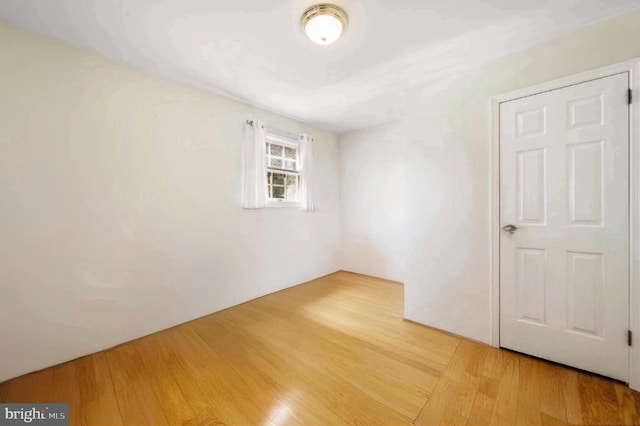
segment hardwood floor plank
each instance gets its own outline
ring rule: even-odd
[[[455,395],[456,389],[456,382],[445,376],[443,376],[440,380],[434,391],[424,406],[416,419],[414,424],[417,426],[427,426],[444,424],[447,407],[451,402],[452,395]]]
[[[546,365],[541,362],[541,368],[537,369],[540,377],[540,386],[538,390],[540,394],[540,411],[549,417],[547,420],[555,419],[564,422],[568,422],[566,406],[564,402],[563,385],[559,371],[560,367],[553,365]]]
[[[502,425],[512,425],[516,424],[518,408],[519,376],[519,357],[509,352],[502,351],[497,361],[497,367],[501,369],[502,373],[492,417],[491,424]]]
[[[54,403],[65,403],[69,404],[69,419],[71,425],[83,425],[83,403],[80,390],[84,378],[81,371],[82,358],[77,360],[66,363],[53,367],[52,396]]]
[[[620,413],[624,424],[627,425],[640,425],[640,407],[634,395],[635,392],[630,389],[619,384],[614,385],[618,402],[618,406],[621,407]]]
[[[541,424],[544,426],[566,426],[570,425],[570,423],[546,414],[541,412],[540,415]]]
[[[0,384],[0,403],[6,403],[7,401],[9,390],[10,382],[8,382]]]
[[[529,426],[540,426],[542,423],[541,414],[538,407],[532,405],[524,399],[518,400],[516,419],[516,421],[514,424],[518,425]]]
[[[581,373],[578,379],[578,383],[582,413],[582,417],[585,424],[598,425],[617,425],[622,424],[621,412],[616,394],[611,381],[589,374]]]
[[[11,387],[7,394],[6,402],[11,403],[31,402],[34,403],[47,403],[64,402],[62,401],[56,401],[54,395],[54,368],[51,368],[28,374],[19,378],[12,382]]]
[[[502,374],[500,361],[499,363],[500,350],[493,348],[488,349],[480,372],[482,376],[497,380],[500,380]]]
[[[481,375],[479,378],[478,388],[469,417],[467,424],[472,425],[486,425],[490,424],[498,392],[499,384],[498,380]],[[488,350],[487,354],[494,351]]]
[[[130,345],[124,345],[105,353],[113,383],[114,393],[123,423],[127,425],[167,425],[168,422],[157,401],[151,387],[147,386],[147,378],[141,375],[141,371],[134,361],[135,347]]]
[[[79,374],[79,383],[81,403],[82,424],[89,426],[117,426],[123,424],[115,395],[111,377],[104,353],[98,353],[78,360],[79,371],[84,371]]]
[[[519,367],[518,402],[528,407],[532,407],[537,410],[540,406],[540,392],[542,384],[540,374],[542,367],[541,361],[526,356],[522,356],[519,361]]]
[[[580,394],[578,382],[579,373],[577,371],[559,367],[557,372],[561,380],[564,405],[566,410],[567,420],[570,424],[583,424],[582,413],[580,398]]]
[[[135,425],[370,425],[490,425],[640,424],[640,395],[618,383],[532,358],[480,344],[403,320],[403,288],[397,283],[341,272],[252,301],[111,349],[0,384],[0,402],[62,402],[70,404],[72,425],[102,426]]]

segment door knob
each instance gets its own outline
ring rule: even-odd
[[[512,234],[518,229],[515,225],[509,224],[505,226],[502,229],[510,234]]]

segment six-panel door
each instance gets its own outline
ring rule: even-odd
[[[628,72],[503,103],[500,108],[501,226],[514,225],[518,228],[512,234],[501,231],[501,346],[628,382],[629,351],[627,347],[629,271],[629,171]]]

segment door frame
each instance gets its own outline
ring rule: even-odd
[[[634,345],[630,348],[629,385],[632,389],[640,390],[640,180],[640,57],[627,61],[588,71],[495,96],[491,98],[491,143],[490,160],[491,180],[490,203],[491,208],[490,245],[490,315],[491,319],[490,344],[495,347],[500,347],[500,237],[501,233],[500,214],[500,103],[505,102],[620,73],[628,72],[633,99],[629,112],[629,177],[630,181],[629,192],[629,233],[629,260],[629,322],[629,327],[635,337]]]

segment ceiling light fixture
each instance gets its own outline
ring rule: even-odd
[[[337,6],[329,4],[320,4],[308,8],[303,14],[301,20],[302,29],[305,33],[315,44],[326,45],[333,43],[339,38],[347,24],[348,18],[345,12]]]

